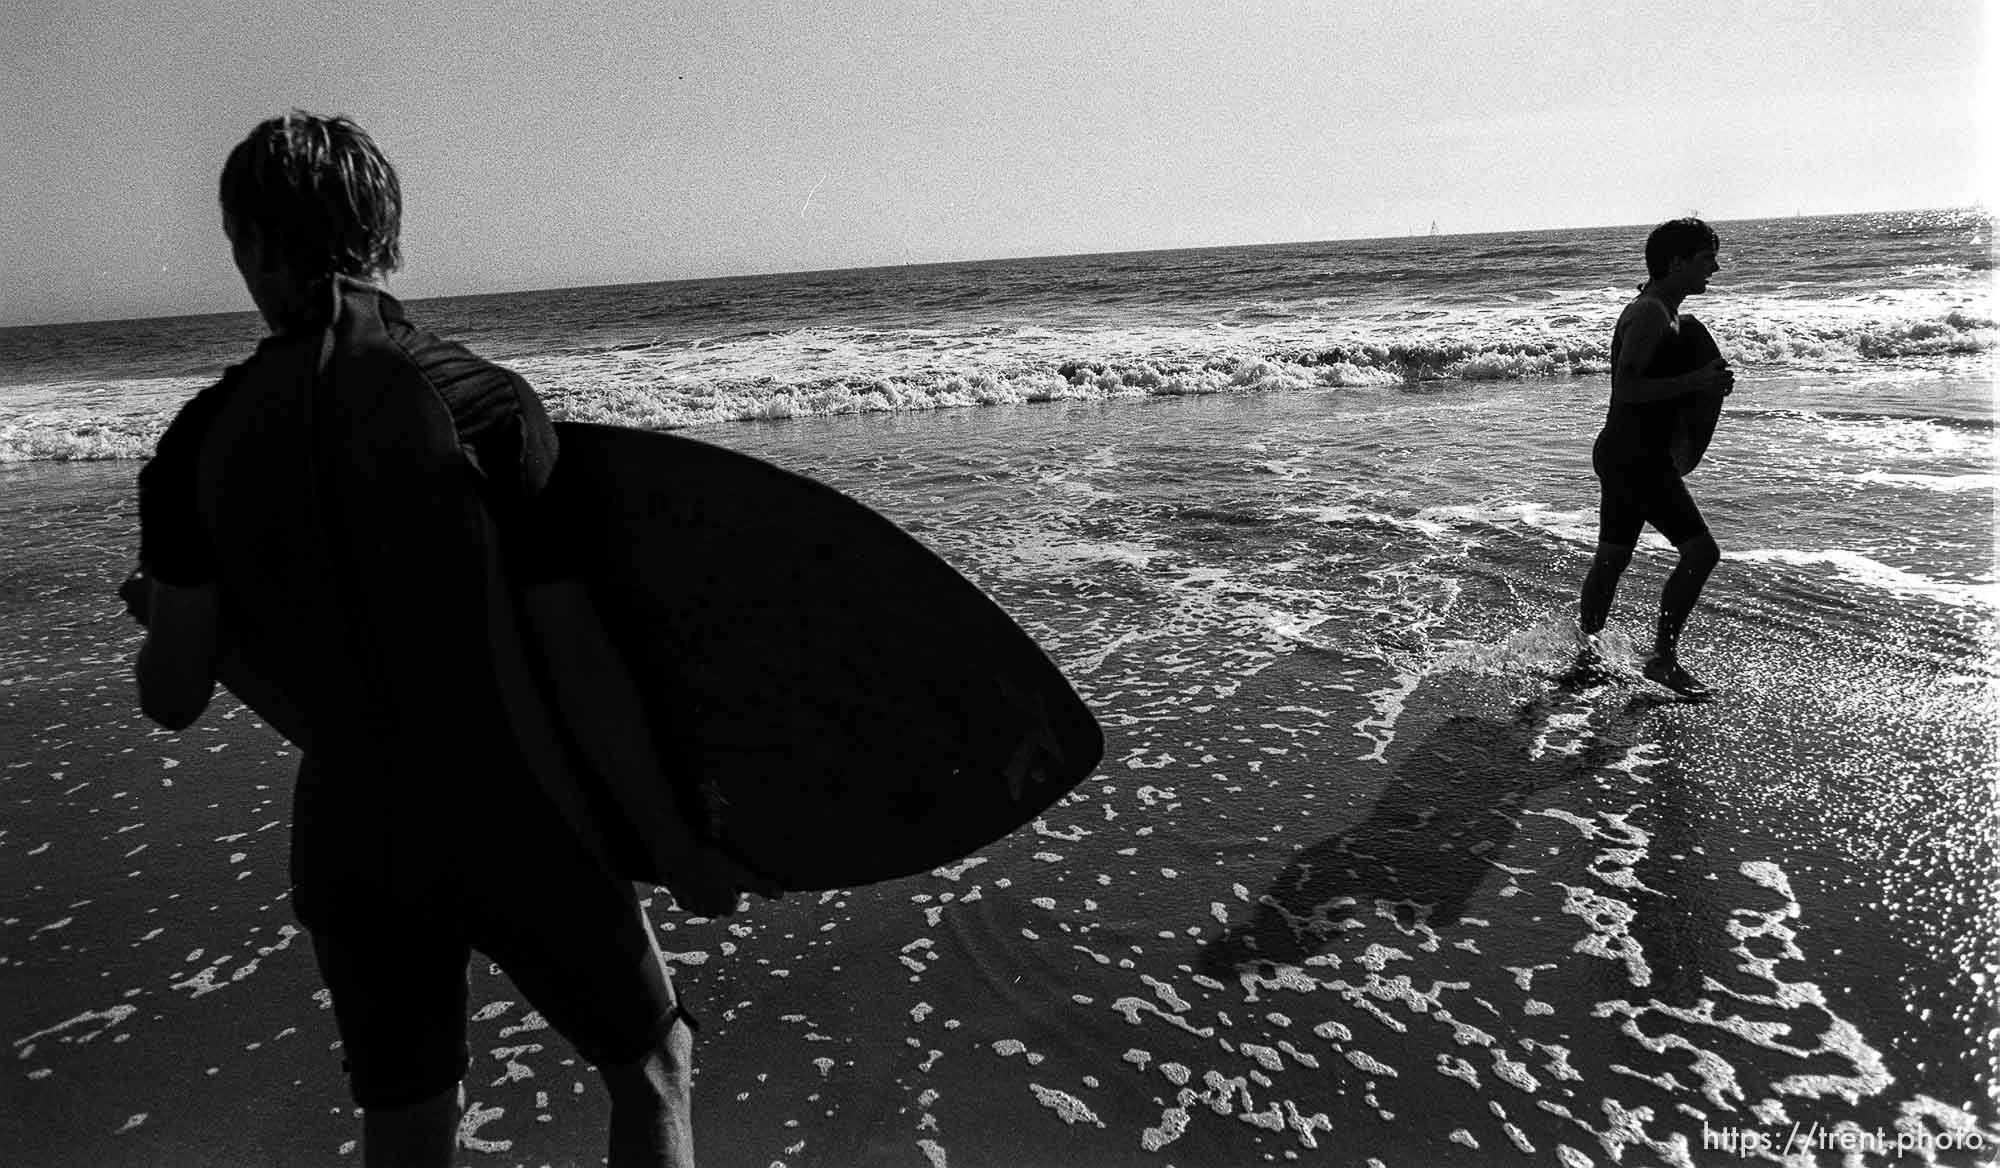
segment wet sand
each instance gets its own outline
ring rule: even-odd
[[[1685,774],[1632,750],[1636,728],[1660,708],[1635,698],[1578,732],[1574,698],[1524,712],[1463,688],[1414,694],[1410,747],[1390,750],[1384,783],[1367,789],[1287,748],[1309,720],[1292,713],[1285,734],[1223,714],[1154,749],[1131,749],[1034,830],[932,875],[853,892],[797,895],[729,922],[693,922],[657,911],[662,943],[703,1023],[697,1085],[699,1144],[706,1164],[1235,1164],[1277,1159],[1336,1163],[1362,1151],[1387,1163],[1557,1162],[1565,1145],[1597,1162],[1706,1163],[1694,1112],[1776,1132],[1791,1127],[1737,1111],[1774,1090],[1798,1114],[1903,1119],[1876,1099],[1895,1078],[1974,1090],[1979,1068],[1927,1068],[1869,1044],[1911,987],[1843,972],[1840,955],[1881,970],[1889,937],[1846,937],[1799,906],[1841,896],[1845,876],[1739,856]],[[94,719],[65,703],[27,704],[10,705],[44,736],[34,762],[10,768],[6,992],[11,1057],[3,1144],[16,1164],[324,1163],[354,1152],[332,1024],[284,898],[284,744],[241,712],[180,735],[146,735],[110,706]],[[588,1163],[606,1116],[596,1079],[497,974],[474,969],[467,1162]],[[1191,843],[1183,824],[1227,822],[1212,848]]]

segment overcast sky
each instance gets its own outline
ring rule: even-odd
[[[1652,222],[1693,210],[1715,219],[1990,203],[1994,182],[1994,7],[1981,1],[1618,4],[1595,0],[1494,4],[1462,0],[1230,2],[784,0],[330,3],[319,0],[7,0],[0,20],[0,324],[249,309],[219,230],[214,181],[227,151],[255,122],[289,107],[354,116],[400,169],[405,195],[405,267],[392,287],[409,296],[947,260],[1391,235]]]

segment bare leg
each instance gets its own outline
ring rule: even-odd
[[[363,1151],[365,1168],[448,1168],[453,1163],[463,1098],[462,1087],[455,1084],[450,1090],[428,1099],[402,1106],[365,1108],[363,1115]]]
[[[609,1154],[609,1168],[693,1168],[691,1097],[692,1037],[685,1015],[680,1015],[657,1047],[632,1063],[599,1066],[612,1100]]]

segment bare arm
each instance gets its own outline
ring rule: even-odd
[[[147,634],[137,658],[135,670],[143,713],[167,729],[179,731],[194,723],[205,710],[213,693],[223,633],[219,595],[213,587],[181,587],[154,580],[150,584]]]
[[[1669,332],[1665,306],[1644,298],[1628,308],[1619,326],[1623,331],[1618,360],[1612,371],[1613,402],[1636,403],[1655,402],[1696,393],[1726,394],[1734,380],[1725,363],[1718,359],[1688,373],[1662,378],[1648,378],[1641,373],[1649,367],[1662,340]]]
[[[184,605],[178,633],[168,633],[164,648],[154,642],[150,650],[142,646],[139,670],[142,709],[172,728],[181,728],[198,718],[201,708],[189,712],[183,707],[196,704],[190,695],[202,687],[198,675],[185,682],[175,678],[186,652],[179,646],[211,635],[197,630],[214,627],[213,677],[266,722],[302,750],[311,751],[305,719],[290,697],[242,661],[240,644],[215,604],[216,616],[189,616],[185,609],[208,605],[214,596]],[[155,583],[141,568],[118,590],[132,616],[144,627],[152,618]],[[149,711],[147,693],[156,695],[162,714],[175,713],[178,726]],[[180,592],[209,592],[213,590],[182,588]],[[178,701],[183,709],[171,709]]]

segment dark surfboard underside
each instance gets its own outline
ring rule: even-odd
[[[1703,393],[1686,396],[1677,406],[1669,449],[1677,473],[1686,476],[1698,466],[1714,434],[1722,407],[1722,396]],[[1693,316],[1683,316],[1680,323],[1681,349],[1686,358],[1684,372],[1699,368],[1720,357],[1719,347],[1705,327]]]
[[[710,818],[722,844],[793,890],[847,887],[919,873],[963,857],[1030,821],[1091,773],[1102,756],[1103,740],[1093,715],[1037,644],[972,583],[890,521],[829,487],[742,454],[678,436],[595,424],[563,423],[551,499],[569,525],[593,600],[639,685],[660,751],[691,818]],[[719,812],[698,794],[704,787],[722,797]]]

